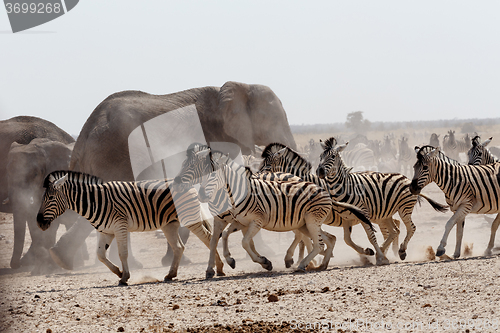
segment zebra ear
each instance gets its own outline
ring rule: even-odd
[[[54,181],[53,185],[55,189],[60,189],[64,184],[66,182],[68,178],[68,174],[65,174],[64,176],[59,179]]]
[[[483,147],[485,147],[492,141],[492,137],[488,138],[490,139],[485,140],[482,144]]]
[[[420,150],[420,147],[419,146],[415,146],[414,149],[416,154],[417,153],[418,154]]]
[[[326,148],[326,146],[324,142],[320,139],[319,142],[323,150],[327,149]]]
[[[347,142],[343,145],[341,145],[336,148],[336,151],[340,153],[341,152],[346,148],[349,143],[350,142]]]
[[[431,151],[427,154],[427,157],[435,157],[438,153],[441,150],[439,149],[441,148],[437,147]]]

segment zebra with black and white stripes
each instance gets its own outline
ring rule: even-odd
[[[259,170],[261,174],[272,172],[282,172],[294,174],[305,181],[311,182],[329,191],[328,184],[322,179],[311,173],[312,165],[297,152],[283,144],[279,143],[272,143],[265,148],[262,154],[263,161]],[[353,242],[351,238],[352,226],[361,223],[371,244],[375,247],[376,261],[378,265],[388,264],[389,262],[378,244],[372,227],[358,216],[351,214],[349,215],[343,212],[341,204],[335,200],[332,200],[332,212],[324,223],[331,226],[342,227],[344,231],[344,242],[360,254],[365,255],[373,255],[373,252],[370,248],[364,249]]]
[[[453,215],[446,224],[444,233],[436,252],[437,257],[444,255],[448,236],[452,228],[457,224],[457,237],[454,258],[460,257],[465,218],[469,213],[480,214],[500,213],[500,166],[500,162],[486,165],[462,165],[451,163],[444,158],[438,147],[414,147],[417,154],[417,161],[414,167],[415,174],[410,187],[412,193],[417,194],[429,183],[434,182],[444,193]],[[497,229],[500,223],[500,214],[493,221],[490,238],[485,255],[491,255]]]
[[[254,262],[260,263],[264,269],[272,270],[272,265],[268,259],[257,254],[251,246],[251,240],[261,228],[271,231],[282,232],[286,231],[299,230],[311,239],[313,243],[313,250],[299,263],[298,270],[303,272],[309,263],[320,251],[319,237],[321,236],[327,247],[320,269],[326,269],[332,254],[336,238],[320,229],[322,224],[331,210],[332,202],[327,192],[315,184],[301,180],[287,181],[266,181],[254,176],[251,170],[232,161],[228,156],[216,151],[210,151],[205,160],[203,168],[208,171],[213,170],[209,175],[203,178],[199,192],[200,201],[212,203],[217,202],[216,195],[226,188],[229,194],[229,207],[225,207],[217,214],[224,213],[226,208],[237,222],[244,226],[242,245]],[[287,252],[287,257],[290,257],[292,253]]]
[[[357,143],[354,148],[348,151],[343,151],[342,155],[347,165],[353,167],[354,171],[358,171],[375,170],[377,166],[377,162],[375,161],[375,157],[374,153],[367,145],[362,143]]]
[[[468,165],[482,165],[495,163],[500,161],[500,160],[493,155],[486,147],[491,142],[493,138],[491,137],[482,143],[479,136],[475,136],[472,140],[472,146],[467,153],[468,157]]]
[[[411,217],[418,196],[410,193],[410,181],[406,176],[396,173],[364,172],[352,172],[344,163],[340,154],[347,145],[336,146],[335,139],[331,138],[325,142],[325,149],[321,156],[317,172],[318,176],[325,179],[330,189],[330,195],[336,200],[352,204],[365,211],[371,222],[388,225],[392,225],[392,216],[397,212],[406,226],[407,234],[398,252],[401,259],[405,260],[407,246],[416,229]],[[433,208],[442,212],[448,208],[422,194],[418,194],[429,202]],[[384,252],[395,237],[394,232],[386,239],[381,248]]]
[[[461,140],[457,140],[455,137],[455,131],[449,130],[447,135],[443,139],[443,149],[447,156],[455,160],[460,161],[459,153],[465,153],[469,150],[471,146],[471,142],[470,138],[468,134]]]
[[[120,278],[120,285],[126,285],[130,275],[127,259],[128,253],[128,232],[140,232],[161,229],[165,235],[174,252],[174,258],[169,273],[165,276],[165,280],[170,280],[176,276],[181,257],[184,250],[184,245],[178,234],[178,229],[181,223],[198,236],[208,247],[211,239],[211,227],[202,213],[196,190],[192,189],[183,193],[173,193],[169,187],[171,180],[152,180],[132,182],[118,181],[112,181],[104,183],[97,177],[83,173],[70,171],[56,171],[49,174],[44,181],[45,192],[37,218],[37,223],[42,230],[46,230],[54,219],[70,209],[87,219],[97,229],[99,236],[97,254],[98,259]],[[116,237],[118,249],[123,271],[107,259],[106,252],[112,241]],[[222,262],[217,254],[217,271],[219,275],[224,275]]]
[[[414,162],[415,157],[414,156],[414,151],[409,147],[408,142],[408,138],[404,137],[403,136],[399,142],[398,158],[399,168],[399,169],[404,175],[408,175],[411,173]]]

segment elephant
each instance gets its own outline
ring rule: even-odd
[[[45,138],[53,142],[58,142],[64,145],[74,143],[73,137],[49,121],[40,118],[27,116],[18,116],[0,122],[0,212],[13,213],[14,221],[14,249],[10,264],[12,268],[18,268],[21,264],[21,258],[25,235],[26,221],[33,221],[29,223],[31,235],[34,241],[39,244],[41,230],[31,230],[37,214],[35,212],[31,219],[26,216],[31,207],[36,207],[36,205],[30,205],[30,201],[38,198],[36,193],[37,186],[41,187],[47,166],[47,160],[40,157],[44,148],[37,155],[35,145],[30,144],[34,139]],[[27,162],[21,156],[35,156]],[[20,198],[23,191],[25,202]],[[69,155],[65,159],[68,166]]]
[[[0,121],[0,212],[12,213],[12,207],[8,200],[8,185],[6,168],[7,166],[7,156],[10,150],[12,142],[16,142],[20,144],[27,144],[36,138],[46,138],[66,144],[72,143],[76,141],[70,135],[52,123],[46,120],[40,118],[27,116],[18,116],[6,120]]]
[[[70,169],[95,175],[105,181],[119,180],[130,181],[135,179],[132,167],[128,139],[132,132],[152,119],[186,107],[194,105],[207,143],[216,142],[227,142],[236,143],[241,149],[242,153],[248,155],[254,150],[255,145],[266,145],[273,142],[280,142],[296,150],[296,144],[290,129],[285,111],[280,100],[269,87],[262,85],[252,85],[229,81],[221,87],[202,87],[164,95],[153,95],[139,91],[125,91],[112,94],[99,104],[86,121],[75,144],[70,164]],[[55,261],[64,268],[71,269],[76,246],[83,242],[92,230],[88,223],[77,223],[62,236],[50,252]],[[175,143],[176,137],[172,135],[162,143],[167,145]],[[178,120],[182,122],[182,117]]]
[[[8,200],[13,211],[14,227],[14,248],[10,266],[15,269],[24,266],[36,264],[35,272],[42,271],[46,272],[53,268],[57,267],[50,257],[48,251],[55,243],[57,228],[61,222],[65,224],[67,230],[76,220],[76,214],[65,214],[56,220],[56,224],[51,226],[45,233],[37,227],[36,218],[44,190],[42,186],[46,175],[54,171],[68,168],[74,143],[65,144],[45,138],[36,138],[27,144],[12,143],[7,158],[6,172],[8,181]],[[26,225],[27,223],[31,237],[31,246],[21,260],[25,237]]]

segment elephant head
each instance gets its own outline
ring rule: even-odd
[[[53,171],[68,168],[71,154],[72,144],[66,145],[60,142],[54,141],[47,139],[34,139],[28,144],[24,144],[12,143],[7,159],[8,199],[12,208],[14,220],[14,249],[11,261],[11,268],[18,268],[21,264],[21,258],[24,242],[26,223],[28,224],[32,240],[30,250],[39,247],[47,248],[54,243],[56,227],[54,230],[53,240],[49,235],[42,234],[42,231],[36,227],[36,217],[43,192],[43,181],[46,175]]]

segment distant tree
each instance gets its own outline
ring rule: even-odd
[[[357,133],[361,133],[369,130],[371,125],[370,121],[366,119],[364,119],[363,115],[363,111],[354,111],[356,112],[352,112],[348,113],[346,122],[345,124],[347,128],[351,129],[355,132]]]

